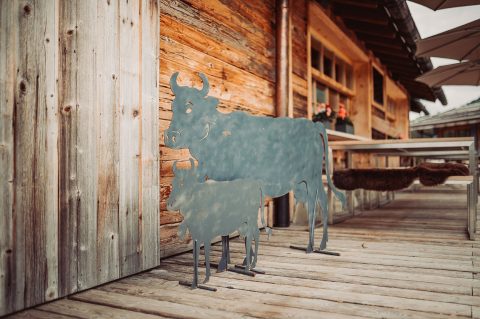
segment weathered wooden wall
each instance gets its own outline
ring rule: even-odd
[[[201,1],[187,0],[178,1],[160,0],[161,15],[160,54],[161,63],[160,70],[160,124],[162,133],[169,125],[171,118],[171,103],[173,96],[169,86],[170,76],[176,71],[180,71],[179,81],[180,85],[201,85],[196,72],[203,72],[208,76],[211,87],[209,95],[219,98],[221,111],[243,110],[257,115],[274,116],[275,58],[275,1],[237,0],[228,1],[224,0]],[[188,241],[181,241],[177,236],[177,227],[182,218],[178,213],[170,212],[166,210],[166,200],[169,195],[173,176],[172,165],[174,160],[186,160],[190,157],[187,150],[173,150],[163,146],[163,134],[160,139],[161,145],[161,254],[164,256],[175,253],[188,246]]]
[[[53,299],[158,265],[160,260],[159,241],[159,124],[158,120],[159,20],[159,5],[157,0],[127,1],[116,0],[20,1],[9,0],[0,2],[0,315]]]
[[[308,13],[308,0],[290,0],[291,23],[292,45],[292,72],[293,94],[293,117],[307,117],[307,98],[309,90],[308,89],[308,69],[307,46]]]

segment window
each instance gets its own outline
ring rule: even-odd
[[[316,82],[314,82],[313,99],[313,110],[312,114],[316,114],[322,111],[324,111],[325,105],[326,104],[328,103],[328,99],[327,94],[328,92],[326,87]]]
[[[372,114],[377,117],[381,119],[385,119],[385,112],[374,106],[372,109]]]
[[[352,68],[350,65],[346,64],[345,68],[346,84],[346,85],[349,89],[353,90],[354,83],[353,72]]]
[[[323,74],[327,75],[327,76],[332,78],[333,76],[333,65],[334,57],[332,52],[326,49],[324,49],[323,64]]]
[[[346,86],[345,75],[345,63],[339,59],[337,57],[335,60],[335,78],[336,82],[340,83],[345,86]]]
[[[339,107],[339,93],[336,91],[332,89],[329,89],[329,103],[332,108],[335,112],[338,112]]]
[[[377,130],[372,128],[372,139],[377,140],[381,139],[385,139],[385,134]]]
[[[377,103],[381,105],[385,104],[384,103],[384,97],[383,90],[384,82],[383,75],[378,71],[374,68],[373,69],[373,100]]]
[[[326,87],[320,84],[317,84],[316,87],[316,101],[319,103],[325,103],[327,102]]]
[[[311,61],[312,67],[318,70],[320,70],[321,69],[320,64],[320,52],[317,48],[313,47],[311,49]]]

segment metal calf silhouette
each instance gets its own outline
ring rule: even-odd
[[[218,99],[207,96],[209,89],[209,82],[204,74],[198,73],[203,82],[202,90],[177,85],[178,71],[170,78],[170,85],[175,97],[172,103],[173,116],[169,127],[165,132],[165,145],[171,148],[188,148],[191,154],[198,162],[197,174],[202,179],[212,179],[218,181],[231,181],[239,179],[259,180],[264,196],[276,197],[281,196],[293,190],[297,201],[307,204],[309,225],[309,240],[306,252],[325,250],[328,237],[328,199],[322,183],[323,160],[328,168],[328,141],[325,127],[319,122],[315,123],[306,119],[275,118],[254,116],[244,112],[220,113],[217,109]],[[317,203],[321,205],[323,221],[323,235],[319,250],[314,250],[314,233]],[[346,198],[334,186],[328,173],[327,176],[328,185],[338,199],[344,204]]]
[[[260,182],[253,180],[246,180],[242,179],[225,182],[218,182],[210,180],[205,182],[199,181],[193,159],[190,159],[191,169],[180,170],[176,168],[176,161],[173,167],[175,175],[173,182],[173,188],[168,200],[168,210],[179,210],[185,218],[180,226],[180,234],[183,238],[187,228],[192,236],[194,247],[194,277],[191,284],[192,288],[209,288],[198,284],[198,263],[200,246],[204,244],[206,275],[204,282],[208,282],[210,275],[210,246],[213,239],[218,236],[227,236],[237,230],[246,240],[246,247],[250,247],[255,240],[255,247],[253,261],[250,255],[252,250],[248,248],[245,267],[247,271],[255,266],[258,253],[259,231],[257,222],[259,209],[263,206],[263,199]],[[263,218],[262,213],[262,223],[265,224]]]

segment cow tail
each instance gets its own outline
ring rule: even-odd
[[[264,213],[264,203],[263,192],[261,188],[260,189],[260,210],[262,211],[260,211],[262,226],[264,227],[269,239],[272,232],[271,228],[267,226],[266,222],[265,224]]]
[[[326,173],[328,186],[333,192],[337,198],[342,203],[342,207],[345,207],[346,201],[345,195],[338,190],[334,185],[332,181],[328,170],[329,166],[329,155],[328,138],[325,126],[320,122],[315,123],[319,126],[320,130],[321,138],[323,143],[324,149],[325,159]],[[323,167],[323,160],[322,162],[322,169]]]

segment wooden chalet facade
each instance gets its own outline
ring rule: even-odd
[[[391,0],[350,1],[276,0],[190,0],[8,1],[0,1],[0,316],[73,293],[159,265],[160,259],[188,248],[190,243],[178,240],[177,229],[182,218],[179,213],[166,211],[166,201],[171,189],[173,161],[189,159],[188,151],[164,147],[163,132],[170,124],[172,94],[168,82],[173,72],[180,71],[179,84],[200,86],[196,72],[204,72],[210,80],[210,95],[219,98],[221,112],[240,110],[261,116],[312,117],[321,103],[328,103],[336,110],[343,103],[353,121],[357,138],[408,138],[408,115],[412,98],[434,99],[443,95],[412,79],[432,67],[426,59],[414,60],[411,50],[412,35],[407,26],[412,23],[404,2]],[[280,47],[285,54],[286,72],[280,74],[277,58]],[[286,84],[280,92],[286,97],[279,108],[279,82]]]
[[[324,1],[293,0],[289,1],[224,1],[161,1],[160,62],[160,112],[161,132],[167,128],[172,115],[170,103],[173,97],[168,82],[172,72],[180,71],[180,85],[200,85],[200,80],[195,72],[203,72],[208,76],[211,85],[210,94],[220,99],[220,111],[227,112],[240,110],[261,116],[276,116],[283,111],[277,109],[276,94],[277,86],[276,69],[280,67],[276,61],[280,29],[275,26],[282,21],[278,8],[284,4],[288,23],[284,31],[286,38],[288,67],[287,103],[284,115],[295,118],[302,117],[311,119],[321,103],[329,103],[336,112],[343,103],[354,124],[355,135],[347,138],[409,138],[409,113],[413,100],[420,98],[434,100],[438,97],[445,102],[442,91],[433,91],[422,83],[414,82],[414,77],[433,67],[428,59],[414,60],[410,47],[418,35],[404,1],[350,1],[346,0]],[[166,211],[166,203],[171,187],[173,161],[189,158],[188,151],[171,150],[161,145],[161,248],[163,257],[190,246],[177,238],[177,227],[182,219],[179,213]],[[356,166],[369,165],[370,157],[355,156]],[[341,154],[335,157],[340,162]]]

